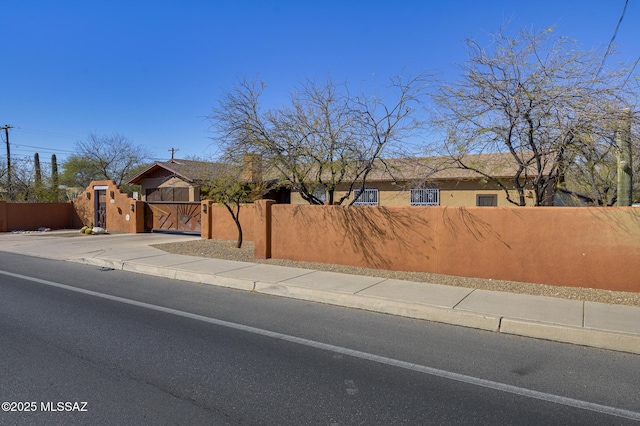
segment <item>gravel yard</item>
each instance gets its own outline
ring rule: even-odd
[[[437,274],[370,269],[339,265],[273,259],[259,260],[253,258],[254,242],[244,242],[241,249],[236,249],[234,241],[214,240],[198,240],[187,242],[154,245],[154,247],[170,253],[212,258],[270,264],[284,266],[368,276],[447,285],[478,289],[482,289],[561,298],[623,305],[640,306],[640,293],[621,292],[583,288],[565,287],[485,279],[469,278]]]

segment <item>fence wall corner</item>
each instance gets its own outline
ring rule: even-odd
[[[271,200],[259,200],[254,203],[255,207],[254,214],[254,258],[259,259],[266,259],[271,258],[271,240],[272,218],[272,207],[275,201]]]
[[[8,230],[7,204],[6,201],[0,201],[0,232],[7,232]]]

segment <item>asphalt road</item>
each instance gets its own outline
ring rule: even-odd
[[[325,424],[330,425],[375,424],[636,424],[640,419],[640,356],[504,335],[391,316],[219,288],[0,252],[0,402],[10,402],[0,413],[0,424]]]

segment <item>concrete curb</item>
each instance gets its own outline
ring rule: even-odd
[[[121,261],[104,259],[94,258],[90,258],[82,257],[80,258],[70,258],[66,260],[78,263],[94,266],[114,269],[119,270],[123,270],[123,262]]]
[[[520,320],[507,318],[502,318],[499,332],[504,333],[555,341],[603,349],[640,354],[640,336],[616,332],[595,329],[564,326],[554,324]]]
[[[499,331],[500,317],[454,310],[429,305],[394,301],[381,298],[343,293],[323,291],[300,287],[269,283],[256,282],[255,292],[265,294],[331,304],[346,307],[366,310],[413,318],[469,327],[491,331]]]
[[[278,283],[263,282],[227,276],[220,274],[197,273],[179,269],[148,265],[125,261],[81,257],[67,260],[78,263],[173,279],[255,292],[263,294],[316,302],[448,324],[520,336],[554,341],[616,351],[640,354],[640,336],[636,335],[589,328],[575,327],[484,314],[417,303],[401,302],[371,296],[318,290],[309,288]]]

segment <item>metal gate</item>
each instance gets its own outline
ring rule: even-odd
[[[106,188],[100,187],[94,187],[94,222],[94,226],[101,227],[106,229],[107,225],[106,220],[107,202],[106,197]]]
[[[188,233],[201,234],[201,215],[200,208],[201,204],[198,202],[145,202],[145,231],[167,231]]]

